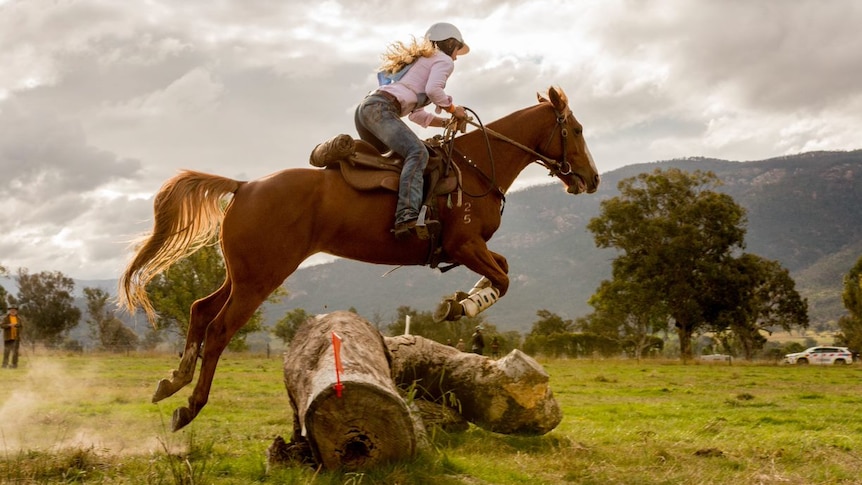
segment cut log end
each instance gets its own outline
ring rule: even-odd
[[[416,440],[412,421],[406,404],[397,393],[392,393],[373,385],[359,382],[345,382],[341,398],[335,397],[333,389],[319,393],[309,406],[305,416],[306,434],[312,442],[316,455],[325,468],[351,470],[367,468],[414,455]]]
[[[352,470],[372,467],[389,461],[406,459],[414,455],[417,447],[416,429],[409,409],[392,381],[386,349],[381,334],[369,323],[350,312],[336,312],[309,319],[297,333],[285,357],[285,381],[295,418],[296,434],[307,440],[316,461],[328,469]],[[339,381],[342,386],[341,397],[337,395],[334,387]],[[337,359],[334,343],[337,339],[339,351]]]

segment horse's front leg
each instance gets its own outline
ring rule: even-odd
[[[504,257],[487,249],[483,242],[484,251],[476,250],[471,253],[464,253],[475,255],[476,259],[465,259],[460,261],[471,269],[484,276],[477,282],[469,292],[459,291],[443,300],[438,307],[434,314],[434,320],[439,321],[455,321],[463,316],[474,317],[494,304],[507,290],[509,285],[508,270],[508,263]]]
[[[185,386],[192,382],[205,332],[208,325],[224,304],[230,291],[229,283],[225,283],[219,290],[205,298],[197,301],[193,304],[190,311],[189,328],[187,334],[185,347],[178,368],[171,371],[171,377],[159,381],[157,388],[152,398],[154,404],[172,395]]]

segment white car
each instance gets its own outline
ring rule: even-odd
[[[732,356],[725,354],[709,354],[707,355],[701,355],[699,360],[706,361],[713,361],[732,362]]]
[[[824,365],[843,364],[851,364],[853,361],[853,355],[846,347],[840,347],[817,346],[809,348],[802,352],[797,353],[785,354],[784,363],[801,365],[814,364]]]

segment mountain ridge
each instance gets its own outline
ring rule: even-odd
[[[843,272],[850,269],[862,251],[862,187],[862,150],[806,153],[763,160],[739,162],[699,157],[634,164],[604,174],[601,188],[593,195],[568,196],[555,184],[532,187],[508,195],[502,225],[488,247],[508,258],[512,283],[508,294],[485,313],[486,319],[504,330],[529,331],[538,309],[546,309],[566,318],[576,318],[592,311],[587,301],[602,280],[610,278],[610,263],[617,251],[597,248],[585,225],[600,213],[600,201],[620,194],[616,186],[621,180],[658,169],[678,168],[690,171],[713,171],[723,183],[716,190],[730,194],[747,212],[746,251],[780,262],[796,280],[799,292],[810,301],[812,325],[827,324],[845,313],[840,300]],[[444,275],[426,268],[400,268],[384,278],[379,276],[392,268],[342,260],[299,270],[286,281],[291,297],[269,309],[277,314],[297,306],[314,313],[353,307],[369,318],[387,320],[402,304],[423,311],[432,311],[441,297],[457,290],[468,290],[479,277],[461,267]],[[823,276],[816,266],[827,263],[831,269]]]

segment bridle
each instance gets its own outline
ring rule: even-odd
[[[489,135],[517,147],[535,157],[533,161],[546,168],[549,172],[550,177],[572,175],[572,165],[566,160],[568,141],[568,129],[565,124],[568,118],[572,114],[568,107],[562,112],[553,107],[556,120],[556,128],[551,132],[543,150],[547,150],[553,140],[558,127],[559,128],[562,147],[562,161],[558,161],[540,153],[525,145],[487,127],[483,124],[477,114],[472,109],[464,107],[466,111],[470,112],[477,121],[473,121],[473,118],[468,118],[466,122],[480,129],[485,135],[486,144],[491,165],[491,175],[484,173],[473,161],[462,155],[466,164],[480,174],[489,184],[489,188],[481,195],[466,194],[477,199],[486,196],[492,191],[496,191],[501,198],[504,206],[505,202],[505,191],[496,184],[496,167],[495,162],[488,138]],[[457,129],[457,123],[453,122],[449,124],[443,137],[443,146],[449,147],[445,151],[451,161],[453,143]]]
[[[565,124],[566,120],[572,115],[571,111],[566,107],[565,111],[561,112],[554,108],[557,126],[560,130],[562,150],[562,160],[559,161],[551,159],[531,150],[528,150],[539,158],[536,162],[549,170],[551,176],[568,175],[572,175],[572,167],[570,162],[566,159],[568,140],[568,129]],[[551,132],[543,150],[547,150],[553,140],[554,132]]]
[[[562,147],[562,160],[558,161],[540,153],[527,146],[483,125],[480,120],[479,123],[468,118],[467,122],[483,131],[486,135],[490,135],[500,140],[504,141],[517,147],[536,157],[534,162],[546,168],[549,172],[549,176],[564,176],[572,174],[572,168],[571,163],[566,160],[568,141],[568,129],[566,125],[567,118],[573,113],[567,108],[562,112],[554,108],[556,123],[556,127],[551,133],[543,149],[545,152],[552,142],[558,127],[559,129]],[[494,160],[489,147],[489,155],[491,162],[493,172]],[[479,119],[475,112],[467,108],[465,108],[476,116],[477,121]]]

